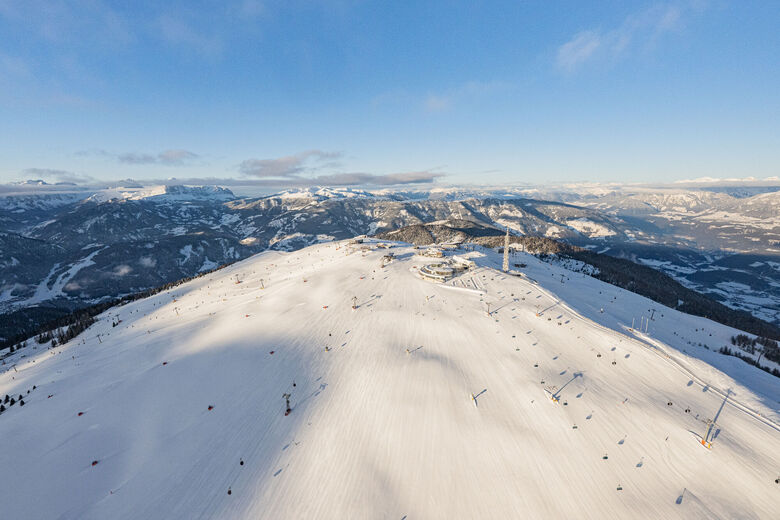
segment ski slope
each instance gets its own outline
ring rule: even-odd
[[[737,331],[705,319],[684,315],[628,292],[524,254],[524,277],[502,274],[500,256],[483,249],[458,253],[475,261],[477,267],[442,285],[420,280],[415,270],[428,262],[410,246],[395,244],[395,260],[380,269],[384,249],[361,252],[342,243],[327,243],[289,253],[267,252],[151,297],[107,311],[94,326],[64,346],[27,348],[7,359],[0,378],[0,396],[24,394],[25,406],[13,406],[0,416],[0,519],[260,519],[686,518],[776,518],[780,500],[780,380],[737,360],[713,352]],[[656,308],[646,334],[628,328]],[[715,416],[711,450],[698,444]],[[283,393],[291,393],[291,414],[286,417]],[[707,341],[711,350],[691,344]]]

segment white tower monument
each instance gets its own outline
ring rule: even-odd
[[[504,244],[503,267],[504,272],[509,272],[509,228],[507,227]]]

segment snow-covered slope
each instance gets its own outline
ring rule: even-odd
[[[495,270],[502,260],[489,250],[459,251],[478,266],[442,286],[419,280],[415,269],[429,262],[404,245],[394,247],[395,259],[382,269],[379,261],[387,250],[362,251],[331,242],[288,253],[266,252],[171,290],[106,312],[95,325],[66,345],[9,357],[0,378],[0,394],[23,394],[25,406],[14,405],[0,416],[0,516],[13,519],[328,518],[773,518],[779,505],[780,431],[780,380],[712,349],[726,343],[735,330],[668,309],[633,294],[524,255],[526,277],[508,276]],[[630,332],[631,319],[647,315],[656,309],[647,334]],[[708,419],[716,417],[711,451],[698,444]],[[291,394],[292,414],[284,416],[283,393]]]

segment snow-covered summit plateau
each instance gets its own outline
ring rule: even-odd
[[[148,298],[111,309],[81,335],[53,349],[29,347],[6,358],[0,377],[0,393],[25,400],[0,414],[0,517],[9,519],[338,518],[448,519],[501,518],[775,518],[780,500],[780,380],[733,357],[716,353],[737,330],[681,313],[634,294],[522,253],[514,256],[523,276],[502,274],[500,256],[486,249],[444,251],[444,259],[423,258],[413,247],[396,243],[388,250],[367,239],[362,244],[326,243],[288,253],[268,251]],[[455,255],[476,265],[441,284],[422,280],[418,269]],[[291,413],[286,416],[283,394],[290,394]]]

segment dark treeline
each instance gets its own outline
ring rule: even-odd
[[[754,355],[758,352],[759,356],[758,361],[763,357],[780,364],[780,346],[777,341],[764,337],[758,337],[752,338],[744,334],[739,334],[731,337],[731,343],[744,351]]]
[[[739,329],[765,338],[780,339],[780,328],[770,323],[755,317],[748,312],[732,309],[700,293],[685,287],[661,271],[628,260],[597,253],[544,237],[531,236],[511,237],[512,245],[518,244],[522,250],[532,253],[543,258],[547,255],[551,255],[578,260],[594,266],[599,270],[592,277],[641,295],[659,303],[686,313],[707,318],[719,323]],[[493,247],[503,246],[503,237],[486,237],[478,241]]]
[[[703,317],[766,338],[780,340],[780,328],[756,317],[747,312],[730,308],[700,293],[685,287],[661,271],[624,259],[596,253],[589,250],[543,237],[523,236],[510,238],[513,244],[520,244],[521,248],[542,258],[551,255],[578,260],[594,266],[598,269],[598,273],[592,274],[595,278],[646,297],[661,304],[685,313]],[[498,247],[503,239],[491,237],[487,241],[494,247]]]
[[[780,339],[780,328],[756,317],[747,312],[730,308],[702,294],[685,287],[667,275],[654,269],[627,260],[599,254],[586,250],[581,250],[564,255],[591,264],[601,271],[593,276],[601,280],[634,292],[667,306],[686,313],[707,318],[719,323],[767,338]]]
[[[733,356],[738,358],[777,377],[780,377],[780,371],[776,368],[771,369],[767,366],[761,365],[759,361],[736,350],[732,349],[727,346],[723,346],[718,350],[722,354]]]
[[[232,264],[228,263],[211,270],[207,271],[153,288],[103,302],[76,310],[40,324],[33,321],[26,326],[22,325],[14,336],[0,342],[0,351],[7,348],[12,352],[26,345],[26,340],[31,337],[36,336],[36,341],[40,344],[53,341],[52,346],[63,343],[73,338],[94,323],[96,316],[115,306],[120,305],[151,296],[158,293],[178,286],[189,281],[208,275]],[[0,321],[9,318],[0,315]]]
[[[52,347],[62,344],[72,339],[88,328],[96,321],[93,314],[82,310],[72,313],[74,320],[65,326],[61,326],[54,330],[50,330],[41,333],[36,336],[36,340],[38,344],[50,343]],[[27,345],[24,341],[18,348]],[[10,350],[13,352],[13,345]]]

